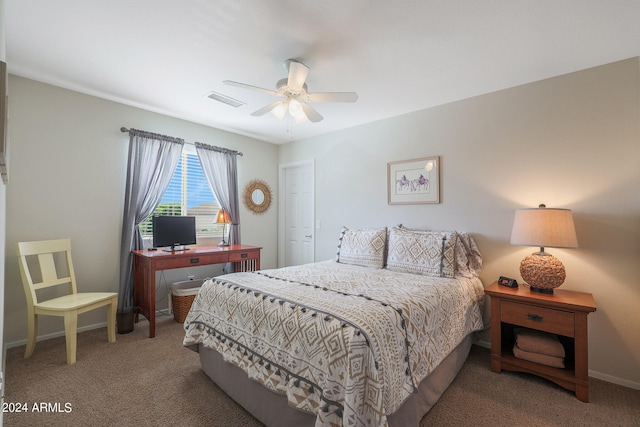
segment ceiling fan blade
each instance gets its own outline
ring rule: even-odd
[[[267,113],[268,113],[275,108],[278,104],[282,104],[282,103],[281,99],[280,101],[276,101],[250,114],[253,116],[261,116]]]
[[[279,93],[273,90],[263,88],[246,84],[228,80],[224,80],[223,83],[228,85],[246,89],[259,91],[270,95],[279,96]]]
[[[304,102],[300,102],[300,104],[305,114],[310,121],[315,123],[320,121],[323,120],[323,116],[322,116],[314,109],[311,106]]]
[[[317,92],[315,93],[309,93],[305,96],[305,100],[312,102],[356,102],[358,98],[357,93],[353,92]]]
[[[292,60],[288,60],[288,80],[287,85],[291,90],[296,91],[300,91],[303,87],[309,71],[309,68],[305,65],[299,62]]]

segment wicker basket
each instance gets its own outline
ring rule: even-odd
[[[204,281],[205,280],[190,280],[188,281],[176,282],[172,284],[170,288],[171,296],[171,308],[174,316],[174,320],[180,323],[184,323],[185,320],[193,302],[198,292]]]

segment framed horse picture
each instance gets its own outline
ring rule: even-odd
[[[440,203],[440,165],[439,156],[434,156],[409,160],[390,162],[387,164],[388,186],[388,204],[410,204],[433,203]]]

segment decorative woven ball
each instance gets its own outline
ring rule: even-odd
[[[547,289],[553,289],[558,287],[565,281],[566,275],[565,268],[561,261],[551,254],[546,253],[542,255],[535,253],[524,258],[521,263],[520,268],[520,273],[525,282],[533,287]]]

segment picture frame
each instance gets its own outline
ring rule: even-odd
[[[432,156],[408,160],[396,161],[387,163],[388,197],[388,204],[422,204],[429,203],[434,204],[440,203],[440,160],[439,156]]]

